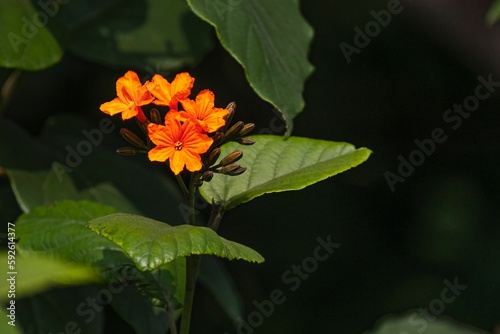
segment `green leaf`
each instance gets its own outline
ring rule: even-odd
[[[153,305],[164,307],[167,303],[164,291],[168,291],[173,302],[177,308],[183,299],[184,288],[184,263],[176,261],[160,268],[157,272],[143,273],[135,267],[132,260],[113,242],[89,230],[85,226],[92,219],[113,213],[115,209],[95,203],[83,201],[64,201],[56,203],[53,207],[36,207],[30,213],[22,215],[17,221],[16,226],[17,237],[19,238],[18,249],[23,254],[29,255],[33,254],[57,258],[83,265],[90,265],[101,270],[99,273],[104,279],[118,281],[132,281],[137,283],[141,291],[147,295]]]
[[[248,81],[252,87],[261,98],[275,106],[282,114],[287,124],[287,134],[292,132],[292,119],[305,108],[302,96],[305,81],[314,69],[307,59],[309,44],[313,36],[313,30],[304,19],[300,13],[298,1],[282,0],[188,0],[188,3],[197,15],[211,24],[216,28],[217,34],[222,44],[237,61],[244,67]]]
[[[47,25],[52,18],[45,12],[36,10],[31,1],[27,0],[1,0],[0,5],[0,67],[17,68],[27,70],[38,70],[46,68],[58,62],[62,56],[63,51],[56,39],[48,29]]]
[[[499,20],[500,16],[500,0],[495,0],[490,6],[486,15],[485,19],[488,25],[492,26]]]
[[[210,26],[203,22],[192,13],[184,0],[173,0],[169,1],[161,0],[123,0],[104,7],[101,3],[93,7],[89,4],[84,8],[77,2],[68,4],[65,14],[74,20],[82,10],[87,13],[86,18],[70,25],[71,32],[69,48],[78,55],[89,60],[115,67],[132,67],[144,69],[148,69],[151,73],[164,72],[195,64],[200,61],[212,46],[212,39]]]
[[[428,321],[428,319],[422,316],[417,312],[399,315],[395,316],[395,315],[386,316],[378,321],[373,331],[368,331],[363,334],[383,334],[406,333],[424,332],[427,334],[487,334],[488,332],[459,323],[450,319],[442,318],[438,318],[432,321]]]
[[[260,263],[264,261],[261,255],[246,246],[227,240],[219,236],[212,230],[208,228],[189,225],[171,226],[161,222],[137,215],[117,213],[91,220],[87,225],[91,230],[109,239],[122,248],[140,270],[146,271],[153,270],[179,257],[184,257],[194,254],[208,254],[230,259],[242,259],[247,261]]]
[[[16,223],[16,232],[19,239],[18,248],[22,254],[27,253],[33,253],[62,259],[82,264],[93,265],[99,264],[103,267],[113,267],[125,263],[132,263],[115,244],[85,228],[88,221],[94,218],[107,215],[115,212],[114,208],[94,203],[82,201],[62,201],[57,203],[52,207],[36,207],[30,213],[21,215]]]
[[[61,261],[55,259],[36,256],[25,257],[18,254],[15,257],[15,272],[18,272],[14,275],[16,288],[15,293],[17,299],[23,297],[46,290],[49,288],[60,285],[76,285],[99,281],[100,277],[92,268]],[[2,284],[0,291],[0,300],[6,300],[8,293],[11,284]],[[0,257],[1,263],[7,263],[8,257],[8,252],[1,252]],[[11,277],[8,273],[7,278]]]
[[[267,193],[295,190],[301,189],[354,167],[367,160],[371,153],[370,149],[362,148],[356,149],[352,144],[311,139],[307,138],[293,137],[287,139],[277,136],[257,135],[251,137],[257,141],[253,146],[244,147],[244,156],[238,163],[248,168],[246,172],[238,176],[216,175],[210,182],[206,182],[200,189],[200,193],[208,201],[223,205],[226,209],[230,209],[240,204]],[[242,149],[238,143],[230,143],[222,147],[222,157],[237,149]]]

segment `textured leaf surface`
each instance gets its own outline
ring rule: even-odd
[[[198,16],[215,26],[219,38],[222,44],[237,61],[244,67],[248,81],[259,96],[273,105],[281,112],[287,124],[287,131],[289,135],[292,130],[292,120],[304,108],[304,101],[302,95],[305,80],[311,73],[313,68],[307,59],[309,44],[313,36],[313,31],[300,13],[298,0],[220,0],[216,1],[208,0],[188,0],[189,5]]]
[[[263,262],[264,260],[257,252],[243,245],[225,239],[219,236],[212,230],[208,228],[188,225],[170,226],[164,223],[137,215],[119,213],[91,220],[88,225],[90,229],[112,241],[122,248],[141,270],[153,270],[179,257],[184,257],[194,254],[208,254],[230,259],[241,259],[251,262]]]
[[[257,141],[253,146],[243,147],[244,156],[238,163],[248,168],[246,172],[238,176],[216,175],[211,181],[204,184],[200,189],[201,194],[209,203],[213,200],[229,209],[266,193],[294,190],[298,190],[359,165],[367,159],[371,153],[370,149],[362,148],[356,149],[353,145],[346,143],[317,140],[307,138],[291,137],[287,139],[277,136],[260,135],[251,137]],[[236,149],[241,149],[241,145],[233,142],[223,146],[222,157]]]
[[[0,67],[16,68],[28,70],[38,70],[43,69],[52,65],[59,61],[62,55],[63,51],[58,42],[47,27],[47,23],[50,23],[51,18],[45,13],[36,10],[31,1],[27,0],[2,0],[0,3]]]

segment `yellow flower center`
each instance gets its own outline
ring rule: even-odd
[[[175,143],[175,149],[178,151],[182,150],[182,142],[178,141]]]

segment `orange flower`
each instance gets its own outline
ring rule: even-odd
[[[226,109],[218,108],[214,108],[214,103],[215,97],[213,92],[207,89],[200,92],[196,97],[196,101],[190,100],[188,99],[180,101],[186,112],[198,120],[199,124],[206,132],[210,133],[215,131],[226,124],[224,117],[230,112]]]
[[[122,119],[125,120],[136,116],[140,122],[145,122],[146,118],[142,110],[141,106],[146,105],[152,102],[154,98],[144,85],[142,85],[136,73],[132,71],[128,71],[124,76],[118,79],[116,85],[117,97],[111,101],[104,103],[100,106],[100,110],[107,114],[112,115],[122,113]]]
[[[197,171],[202,168],[201,157],[200,155],[206,152],[212,144],[213,140],[205,134],[201,133],[197,130],[197,124],[189,119],[182,124],[178,118],[179,112],[171,111],[166,115],[165,125],[160,125],[152,123],[148,124],[148,135],[152,142],[157,146],[148,152],[148,156],[150,161],[159,161],[163,162],[169,160],[171,170],[177,175],[186,167],[191,172]]]
[[[162,106],[169,106],[170,110],[178,111],[178,101],[187,98],[189,95],[195,79],[191,77],[188,73],[184,72],[176,75],[171,84],[159,74],[155,74],[152,79],[152,82],[146,83],[146,86],[153,96],[157,99],[152,103]]]

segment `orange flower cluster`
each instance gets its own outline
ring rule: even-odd
[[[179,73],[170,84],[163,76],[157,74],[149,81],[144,84],[141,83],[136,73],[129,70],[124,76],[118,79],[116,85],[117,97],[111,101],[102,104],[99,109],[110,116],[121,113],[124,120],[136,117],[139,122],[147,124],[147,130],[149,138],[156,146],[150,150],[148,154],[149,160],[164,162],[168,160],[172,171],[177,175],[186,167],[191,172],[198,171],[202,168],[201,155],[207,151],[214,141],[208,134],[216,131],[226,124],[225,116],[230,112],[226,109],[214,107],[215,95],[207,89],[201,91],[194,100],[188,99],[195,79],[187,73]],[[151,103],[160,106],[167,106],[169,110],[165,117],[164,125],[149,123],[141,107]],[[178,110],[179,102],[185,110]]]

